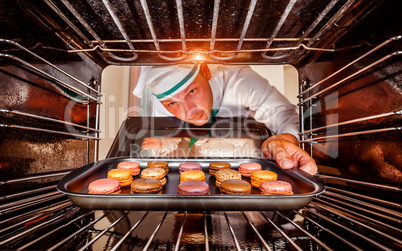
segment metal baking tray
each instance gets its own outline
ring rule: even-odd
[[[98,161],[73,171],[64,177],[57,185],[57,189],[66,194],[73,203],[81,207],[89,209],[106,210],[112,209],[119,210],[162,210],[179,211],[183,210],[194,211],[206,210],[217,211],[237,211],[242,210],[246,211],[265,210],[291,210],[301,208],[309,204],[315,196],[321,194],[324,190],[323,184],[313,176],[295,168],[283,171],[276,163],[268,159],[243,158],[221,159],[188,158],[184,159],[158,158],[136,158],[120,157]],[[231,163],[233,169],[237,170],[240,163],[255,162],[262,164],[262,170],[270,170],[276,172],[279,180],[283,180],[292,184],[294,195],[261,195],[259,189],[253,187],[251,195],[231,195],[221,193],[215,184],[215,178],[208,173],[209,163],[215,161],[225,161]],[[88,184],[97,179],[106,178],[109,170],[116,168],[118,163],[125,161],[137,161],[142,169],[146,168],[148,161],[161,160],[168,162],[170,171],[167,175],[167,182],[163,189],[161,194],[130,194],[130,187],[122,187],[122,194],[109,194],[105,195],[93,194],[88,194]],[[200,163],[206,176],[206,181],[210,187],[210,195],[196,196],[178,195],[177,190],[180,178],[178,167],[183,161],[194,161]],[[250,178],[241,178],[251,183]]]

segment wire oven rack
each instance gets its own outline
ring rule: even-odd
[[[301,138],[300,142],[304,148],[305,144],[310,144],[310,155],[313,156],[311,144],[322,143],[334,139],[345,137],[368,134],[402,130],[402,126],[397,124],[392,127],[382,128],[362,131],[358,131],[346,133],[321,136],[317,134],[329,133],[330,128],[339,128],[346,125],[354,124],[366,121],[395,116],[396,117],[402,115],[402,109],[355,119],[327,125],[313,129],[312,115],[315,111],[313,110],[316,105],[314,101],[318,98],[326,95],[343,84],[348,83],[353,83],[353,79],[386,61],[390,60],[401,55],[402,51],[398,50],[391,53],[358,70],[353,73],[348,75],[340,80],[322,89],[317,90],[318,88],[329,80],[340,74],[347,69],[358,62],[363,60],[382,48],[392,43],[399,42],[402,38],[402,36],[396,36],[389,39],[357,58],[323,79],[307,87],[300,85],[300,93],[298,96],[299,100],[298,107],[299,105],[301,131],[299,134]],[[305,130],[305,118],[309,117],[309,128]],[[316,92],[312,92],[316,89]]]
[[[175,0],[176,17],[179,24],[173,28],[178,30],[179,38],[173,37],[168,38],[158,37],[157,17],[151,15],[151,9],[146,0],[140,0],[140,6],[141,10],[137,10],[146,21],[146,26],[143,32],[148,32],[152,38],[134,38],[127,29],[132,25],[127,18],[123,18],[116,3],[108,0],[99,1],[97,9],[105,9],[111,19],[111,24],[123,39],[103,39],[99,31],[91,25],[85,16],[90,14],[81,13],[71,1],[63,0],[59,1],[51,0],[44,0],[45,4],[56,14],[75,32],[88,48],[78,48],[69,50],[70,53],[87,52],[96,52],[107,64],[125,65],[137,62],[140,55],[155,55],[164,62],[178,62],[192,59],[195,54],[201,54],[205,60],[231,62],[241,54],[248,54],[253,53],[259,56],[260,62],[268,62],[295,57],[295,53],[302,53],[308,51],[333,52],[341,49],[325,48],[317,44],[324,35],[342,19],[356,8],[361,8],[359,1],[353,0],[344,1],[340,0],[330,0],[312,22],[306,26],[299,37],[279,37],[281,30],[290,17],[294,18],[297,12],[292,12],[297,6],[297,0],[291,0],[287,3],[270,35],[265,38],[247,36],[252,19],[256,17],[256,6],[260,3],[256,0],[250,0],[247,11],[243,20],[239,38],[219,37],[217,32],[219,20],[225,18],[222,11],[223,5],[222,0],[216,0],[211,4],[212,14],[208,38],[195,38],[190,36],[184,19],[185,9],[181,0]],[[217,49],[217,43],[225,44],[229,42],[238,43],[231,49]],[[190,43],[209,43],[201,49],[191,49]],[[135,49],[138,44],[153,44],[154,49]],[[162,49],[162,44],[180,44],[180,48],[170,49]],[[290,46],[279,46],[284,42],[293,44]],[[130,56],[118,56],[122,53],[128,53]],[[255,42],[259,42],[259,47],[254,46]],[[246,43],[253,44],[252,46],[245,46]],[[274,52],[285,52],[279,55]]]
[[[32,119],[64,125],[67,130],[56,130],[45,128],[35,127],[23,125],[1,123],[0,127],[7,128],[12,128],[56,134],[71,136],[77,139],[87,140],[87,164],[89,159],[89,140],[95,140],[95,149],[97,149],[98,140],[100,140],[99,135],[100,132],[98,120],[102,94],[100,91],[100,85],[97,85],[96,89],[87,84],[40,56],[15,41],[7,39],[0,39],[0,43],[11,45],[32,56],[37,59],[45,65],[49,66],[69,79],[71,83],[61,80],[53,75],[24,60],[19,57],[6,53],[0,53],[0,57],[10,59],[23,66],[27,67],[26,70],[32,70],[38,73],[40,77],[45,80],[49,80],[53,83],[74,93],[79,98],[72,98],[77,103],[82,104],[87,106],[87,118],[88,124],[90,119],[89,108],[91,101],[96,103],[96,115],[95,128],[90,127],[89,124],[85,126],[76,123],[72,123],[67,121],[15,110],[0,108],[0,113]],[[97,150],[94,153],[94,159],[97,159]],[[63,95],[62,91],[59,95]],[[89,93],[88,95],[85,91]]]
[[[7,194],[1,197],[0,216],[0,248],[9,249],[84,250],[102,247],[111,250],[142,249],[175,250],[200,248],[206,250],[224,249],[237,250],[249,249],[260,250],[339,250],[343,249],[358,250],[378,249],[383,250],[393,250],[402,248],[400,224],[402,220],[401,206],[399,202],[338,187],[329,184],[322,196],[316,198],[306,207],[288,212],[276,211],[272,212],[240,211],[223,212],[217,211],[195,212],[127,211],[105,211],[83,210],[69,202],[65,195],[55,190],[55,186],[51,185],[23,192]],[[46,175],[38,175],[11,180],[1,181],[0,186],[4,188],[11,184],[63,176],[67,172],[58,172]],[[343,179],[348,182],[358,182],[362,185],[375,188],[384,193],[400,194],[401,187]],[[336,177],[317,175],[325,179],[337,179]]]

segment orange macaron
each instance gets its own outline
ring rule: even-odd
[[[113,169],[109,171],[106,178],[118,180],[120,184],[120,186],[128,186],[132,183],[133,179],[131,172],[132,171],[127,170],[117,169]]]
[[[266,170],[258,170],[260,171],[255,171],[251,173],[251,182],[252,186],[259,188],[261,183],[267,181],[276,180],[277,178],[277,174],[274,172]]]
[[[195,170],[188,170],[190,171],[185,171],[180,174],[180,183],[185,181],[194,180],[205,181],[205,175],[203,171]]]

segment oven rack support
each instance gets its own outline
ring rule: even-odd
[[[368,134],[385,132],[394,131],[400,131],[402,130],[402,126],[398,126],[400,127],[395,127],[385,128],[370,130],[354,132],[341,134],[335,135],[331,135],[313,138],[308,139],[300,141],[300,143],[304,143],[308,142],[315,143],[320,143],[325,142],[328,140],[334,139],[335,140],[341,137],[346,137],[353,136],[364,135]]]
[[[33,114],[14,110],[2,109],[0,107],[0,112],[5,113],[19,115],[27,117],[34,118],[47,121],[53,122],[66,125],[67,126],[78,127],[87,130],[100,133],[100,131],[94,128],[83,126],[78,124],[65,121],[57,119],[50,118]]]
[[[37,180],[40,179],[44,179],[57,177],[64,176],[71,172],[73,170],[67,170],[63,171],[49,173],[46,173],[31,175],[14,179],[6,180],[0,180],[0,185],[6,185],[24,182]]]
[[[2,57],[12,59],[20,63],[25,66],[29,67],[29,68],[34,70],[42,75],[44,79],[49,78],[57,83],[62,86],[72,91],[78,95],[84,96],[87,98],[92,100],[96,102],[100,102],[101,101],[97,98],[92,97],[94,96],[89,95],[75,87],[72,86],[62,81],[46,72],[19,58],[13,55],[9,54],[0,53],[0,57]],[[83,102],[78,101],[77,103],[80,103],[88,106],[89,102]]]
[[[98,96],[102,96],[102,94],[87,84],[71,75],[45,59],[36,54],[35,53],[16,42],[12,40],[6,39],[1,39],[0,37],[0,43],[6,43],[11,44],[28,53],[51,67],[60,72],[77,83],[91,91],[95,92]],[[64,85],[72,87],[73,86],[64,83]],[[55,81],[61,82],[63,82],[59,80]]]
[[[93,92],[94,96],[85,92],[74,86],[61,80],[20,58],[10,54],[0,53],[0,57],[12,59],[40,74],[43,79],[50,79],[54,83],[73,92],[77,95],[96,102],[95,121],[95,128],[91,128],[89,124],[90,117],[89,106],[91,101],[86,101],[63,94],[59,95],[65,96],[77,103],[82,104],[87,106],[87,126],[83,126],[65,121],[50,118],[32,114],[4,109],[0,109],[0,112],[16,114],[24,116],[62,124],[69,126],[73,129],[73,133],[67,128],[69,132],[33,127],[10,124],[0,124],[0,127],[7,128],[12,128],[58,134],[72,136],[79,139],[83,139],[87,140],[87,145],[86,164],[89,164],[89,140],[95,140],[94,160],[98,160],[98,146],[100,138],[99,137],[99,121],[100,106],[102,103],[100,99],[103,95],[100,91],[100,86],[95,79],[95,86],[94,88],[73,76],[25,47],[12,40],[6,39],[0,39],[0,43],[4,43],[12,45],[38,59],[45,64],[51,67],[81,86],[87,89],[89,93]],[[86,134],[76,133],[76,131],[73,127],[81,128],[87,130]],[[94,134],[94,136],[90,136],[91,130]]]
[[[354,60],[349,63],[340,69],[336,71],[327,77],[320,81],[314,84],[300,93],[298,96],[299,98],[316,87],[320,85],[329,79],[330,79],[343,71],[354,64],[370,55],[371,54],[381,48],[393,41],[397,41],[401,39],[402,37],[402,35],[398,36],[396,36],[389,39],[388,39],[382,43],[366,53]]]
[[[346,196],[337,194],[332,192],[326,192],[320,198],[316,198],[316,200],[321,202],[325,199],[331,202],[335,202],[339,204],[343,207],[350,207],[358,209],[375,216],[383,220],[387,220],[395,223],[399,223],[402,217],[401,213],[395,210],[379,206],[369,203],[365,202],[355,199],[350,199]],[[350,202],[354,202],[360,206],[352,206]],[[375,222],[382,225],[384,223],[381,221]],[[385,225],[389,228],[391,226]],[[345,200],[343,201],[339,199]]]
[[[401,114],[401,111],[397,111],[380,114],[337,123],[317,128],[313,128],[312,121],[312,110],[315,105],[314,99],[326,93],[342,84],[379,64],[388,60],[396,56],[401,56],[402,51],[396,51],[379,59],[367,66],[353,73],[331,85],[311,95],[305,96],[315,88],[342,72],[349,67],[367,57],[376,51],[394,41],[399,41],[402,37],[402,36],[395,36],[387,40],[341,68],[322,80],[305,89],[302,83],[300,85],[299,103],[298,103],[300,115],[300,120],[302,124],[299,135],[301,136],[300,144],[304,147],[304,143],[319,143],[334,139],[335,140],[340,137],[344,137],[391,131],[397,131],[402,130],[402,127],[397,125],[396,127],[353,132],[341,134],[317,137],[313,137],[314,133],[323,129],[336,128],[336,127],[374,119],[382,118],[390,116],[397,116]],[[309,130],[305,130],[304,125],[304,121],[306,117],[310,117],[310,123]],[[303,108],[303,107],[308,101],[308,116]],[[310,154],[312,157],[312,148],[310,144]]]
[[[400,56],[402,53],[402,51],[397,51],[392,53],[385,56],[371,64],[359,70],[345,78],[314,94],[305,99],[300,103],[297,105],[302,105],[306,102],[312,100],[317,97],[323,94],[345,82],[362,73],[385,61],[395,56]]]
[[[66,214],[77,212],[81,208],[73,206],[68,202],[64,204],[61,204],[61,211],[60,209],[60,205],[57,209],[56,213],[49,217],[44,216],[47,218],[39,224],[29,226],[29,227],[23,229],[17,234],[11,235],[6,235],[7,238],[3,238],[0,242],[0,247],[4,246],[7,243],[12,242],[18,239],[25,238],[27,238],[30,234],[47,225],[55,222],[61,219],[66,216]],[[53,214],[50,211],[49,214]]]
[[[363,181],[345,178],[343,178],[338,176],[318,173],[314,175],[314,176],[322,180],[323,179],[335,180],[344,182],[346,183],[350,183],[365,186],[372,188],[379,189],[387,191],[400,192],[402,192],[402,187],[395,186],[376,183]],[[402,207],[400,204],[399,207]]]
[[[2,215],[9,214],[16,211],[25,209],[39,204],[55,200],[64,197],[62,193],[58,191],[53,191],[55,192],[50,192],[42,195],[34,196],[28,199],[22,200],[16,202],[4,203],[0,208],[0,214]]]
[[[55,200],[56,199],[65,198],[64,194],[56,190],[56,185],[49,185],[38,188],[27,190],[28,191],[7,194],[1,197],[0,198],[1,205],[0,208],[0,216],[4,215],[8,215],[28,208],[35,207],[43,203]],[[58,178],[67,174],[71,172],[71,170],[57,172],[38,174],[18,178],[9,180],[0,180],[0,186],[5,190],[7,185],[12,185],[30,182],[34,183],[39,180],[50,179]],[[4,221],[0,221],[0,225],[4,223]],[[0,235],[4,230],[0,230]],[[26,213],[24,213],[19,216],[21,217]],[[13,218],[8,218],[9,221]],[[32,211],[36,211],[36,209]]]
[[[382,250],[386,250],[391,251],[392,249],[387,248],[383,245],[372,239],[367,237],[356,231],[355,231],[348,227],[343,225],[340,223],[320,213],[316,213],[316,212],[306,207],[306,211],[318,217],[323,220],[324,220],[337,227],[350,234],[356,238],[361,239]],[[311,203],[314,209],[322,209],[331,213],[335,211],[331,211],[326,208],[322,207],[319,206],[313,203]],[[357,250],[364,250],[364,249],[357,247],[356,246]],[[351,242],[344,242],[348,244]],[[352,247],[354,246],[349,246]]]
[[[155,53],[162,59],[166,61],[177,62],[184,60],[190,55],[197,53],[201,53],[208,56],[212,59],[222,61],[232,60],[240,53],[260,53],[262,58],[267,60],[280,59],[291,55],[293,53],[289,53],[278,56],[270,56],[266,55],[267,52],[288,51],[296,51],[300,49],[328,52],[333,52],[338,49],[319,48],[311,47],[314,43],[351,9],[357,4],[355,0],[350,0],[346,2],[312,38],[306,38],[322,21],[333,8],[337,4],[338,0],[331,0],[316,19],[308,26],[300,38],[289,39],[296,42],[296,46],[286,47],[271,48],[273,41],[283,41],[283,39],[277,38],[278,33],[291,11],[297,0],[290,0],[274,30],[269,38],[246,38],[248,27],[253,15],[257,0],[252,0],[248,8],[248,12],[243,24],[242,32],[238,39],[228,39],[232,41],[238,41],[237,46],[235,50],[215,50],[215,43],[218,41],[226,41],[226,38],[220,39],[216,39],[216,32],[219,15],[220,0],[215,0],[213,6],[213,17],[211,27],[211,37],[207,39],[189,39],[185,37],[184,23],[182,1],[176,0],[176,5],[179,27],[180,39],[166,39],[158,38],[155,31],[147,2],[145,0],[141,0],[141,4],[152,39],[146,39],[132,40],[124,29],[123,24],[113,9],[113,7],[108,0],[102,0],[103,4],[108,11],[124,40],[103,40],[89,25],[72,4],[65,0],[61,0],[65,6],[91,35],[95,40],[93,41],[87,38],[79,28],[50,0],[45,0],[46,4],[70,26],[83,40],[90,48],[84,49],[68,50],[72,53],[92,51],[96,51],[106,63],[119,65],[123,63],[131,63],[138,59],[138,53]],[[209,50],[192,51],[188,51],[186,43],[192,41],[202,41],[210,42]],[[257,49],[241,49],[244,41],[266,41],[265,48]],[[173,51],[161,50],[160,45],[161,42],[181,42],[183,49]],[[136,50],[133,43],[137,42],[146,43],[153,43],[156,50]],[[122,42],[128,45],[129,49],[111,49],[106,46],[107,43],[120,43]],[[133,57],[127,58],[120,57],[114,54],[120,52],[128,52],[133,54]],[[111,61],[102,55],[99,51],[104,52],[115,61]],[[176,57],[169,57],[162,54],[177,54],[181,55]],[[218,56],[217,54],[234,54],[229,56]],[[307,44],[301,43],[307,40]]]
[[[24,126],[11,124],[0,124],[0,127],[5,128],[12,128],[25,130],[36,131],[41,132],[58,134],[70,136],[74,137],[78,139],[87,139],[100,140],[100,138],[92,136],[85,135],[72,133],[59,131],[54,130],[46,129],[41,128]]]
[[[376,115],[364,117],[352,120],[342,122],[325,126],[317,128],[312,129],[310,130],[304,131],[301,133],[298,134],[301,135],[318,131],[325,129],[351,124],[366,121],[376,119],[383,118],[391,116],[395,116],[402,115],[402,110],[392,112],[384,113]]]

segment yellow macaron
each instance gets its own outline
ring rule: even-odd
[[[190,171],[185,171],[180,174],[180,183],[184,181],[194,180],[205,181],[205,175],[203,171],[197,170],[188,170]]]
[[[260,171],[255,171],[251,173],[251,184],[255,187],[259,188],[261,183],[267,181],[277,180],[277,174],[274,172],[266,170],[258,170]]]
[[[132,174],[130,170],[117,169],[113,169],[109,171],[107,175],[107,178],[114,179],[120,182],[120,186],[128,186],[132,183],[133,179]]]

